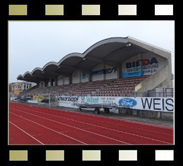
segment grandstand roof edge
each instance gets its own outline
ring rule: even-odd
[[[137,42],[140,43],[145,44],[143,45],[148,45],[149,46],[157,49],[168,53],[171,54],[171,51],[169,50],[167,50],[163,48],[157,46],[149,43],[147,42],[145,42],[143,41],[130,36],[128,36],[129,42],[132,42],[132,40]],[[150,49],[149,51],[151,51]]]
[[[83,58],[83,54],[82,53],[74,52],[72,53],[70,53],[66,55],[62,58],[60,60],[58,63],[58,66],[60,66],[62,62],[69,58],[74,57]]]
[[[53,65],[58,66],[58,63],[53,61],[51,61],[47,63],[42,67],[42,71],[44,71],[46,67],[50,66],[48,65]]]
[[[17,80],[22,80],[19,78],[23,78],[23,76],[24,75],[20,74],[17,76]]]
[[[32,74],[37,70],[43,71],[42,68],[38,67],[37,67],[33,69],[31,73]]]

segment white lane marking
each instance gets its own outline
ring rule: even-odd
[[[135,123],[139,125],[141,125],[141,124],[145,126],[148,126],[146,125],[159,128],[168,129],[172,129],[170,128],[169,128],[158,126],[148,124],[144,124],[139,122],[134,122],[123,120],[121,120],[113,118],[111,119],[113,120],[121,122],[120,121],[124,122],[123,121],[127,123],[129,122],[131,123]],[[159,134],[163,135],[172,136],[171,134],[163,133],[164,132],[159,132],[151,130],[148,130],[140,128],[135,128],[142,131],[146,131]],[[98,119],[99,117],[94,115],[90,115],[82,113],[72,112],[73,114],[83,114],[89,116],[95,116],[95,120],[91,120],[93,121],[96,121],[101,122],[101,120],[96,120],[96,116]],[[24,109],[28,110],[30,109],[18,107],[19,109],[23,109],[24,111]],[[60,110],[67,113],[70,111],[62,110]],[[59,112],[58,113],[61,111],[55,109],[51,109],[51,110],[55,110]],[[101,117],[100,118],[105,118],[110,119],[112,118],[105,117]],[[105,122],[103,123],[111,124],[113,123]],[[134,127],[126,126],[129,128],[133,128],[134,130]],[[68,114],[70,115],[67,116],[72,116],[77,117],[77,115],[76,116]],[[35,107],[37,106],[33,107],[39,109],[39,107]],[[116,124],[116,125],[121,126],[120,124]],[[49,109],[51,108],[46,108]],[[129,124],[124,124],[127,125]],[[40,108],[42,108],[41,106]]]
[[[100,118],[107,119],[111,119],[117,121],[123,121],[127,123],[134,123],[138,125],[141,125],[153,127],[172,130],[174,129],[168,127],[155,125],[146,123],[132,121],[126,120],[117,119],[112,117],[106,117],[100,116]],[[77,115],[81,114],[89,116],[94,116],[95,118],[99,118],[99,116],[88,114],[83,113],[79,112],[76,112],[64,110],[60,110],[52,108],[47,108],[45,109],[55,110],[59,112],[62,111],[68,113],[68,112],[72,112],[74,114],[79,114]],[[42,108],[43,110],[43,107],[41,107],[33,106],[38,109]],[[158,132],[156,133],[160,133],[162,132]],[[18,108],[20,108],[19,106]],[[139,127],[138,129],[140,129]],[[141,130],[143,130],[142,128]],[[146,131],[148,131],[147,129]]]
[[[59,116],[54,115],[41,112],[33,110],[30,111],[33,112],[37,112],[38,113],[47,115],[60,118],[63,119],[70,120],[71,121],[75,121],[76,122],[85,124],[97,127],[102,128],[104,129],[113,131],[127,134],[139,137],[146,139],[147,139],[160,142],[168,144],[172,143],[170,142],[168,142],[160,140],[153,138],[148,137],[135,134],[123,131],[122,131],[115,129],[107,128],[99,125],[95,125],[93,124],[80,121],[72,119]]]
[[[79,130],[89,133],[99,136],[109,139],[119,142],[127,144],[131,144],[129,143],[127,143],[127,142],[116,139],[106,136],[104,136],[104,135],[93,132],[87,130],[72,126],[73,125],[68,125],[57,121],[48,119],[49,118],[44,118],[40,116],[39,116],[29,113],[18,110],[19,112],[23,112],[23,113],[31,115],[37,117],[50,121],[64,125],[69,127],[74,128],[78,130]]]
[[[74,138],[69,136],[57,131],[47,127],[36,122],[23,117],[11,112],[10,113],[12,114],[26,120],[38,125],[52,131],[59,134],[71,139],[81,143],[83,144],[87,144],[86,143],[78,140]]]
[[[106,117],[100,116],[100,118],[107,119],[111,119],[117,121],[124,121],[128,123],[135,123],[139,125],[143,125],[147,126],[160,128],[164,129],[168,129],[173,130],[172,128],[168,127],[155,125],[146,123],[132,121],[126,120],[117,119],[112,117]],[[51,108],[46,108],[48,109],[55,110],[59,112],[60,111],[67,112],[71,112],[75,114],[81,114],[89,116],[99,117],[97,115],[85,114],[86,113],[76,112],[70,111],[57,109]],[[39,107],[35,106],[34,107],[38,108],[42,108],[44,107]]]
[[[26,134],[38,142],[43,145],[46,145],[40,141],[25,131],[10,121],[8,122],[20,130],[24,133]]]

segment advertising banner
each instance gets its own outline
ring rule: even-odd
[[[174,99],[171,97],[127,97],[112,97],[106,96],[104,97],[98,96],[57,96],[58,104],[58,106],[61,106],[74,108],[78,108],[77,104],[87,104],[85,103],[92,104],[107,104],[116,105],[122,108],[127,108],[139,110],[161,111],[168,112],[174,112]]]
[[[137,98],[131,97],[106,97],[88,96],[82,96],[84,97],[79,97],[78,102],[82,104],[88,103],[89,104],[108,104],[117,105],[120,107],[131,108],[129,109],[145,110],[160,111],[173,112],[174,110],[174,99],[170,97],[135,97]]]
[[[158,71],[159,69],[163,68],[166,64],[166,60],[160,57],[154,55],[148,54],[144,54],[142,55],[138,55],[130,58],[122,63],[122,76],[123,78],[128,77],[142,76],[147,75],[151,75]]]
[[[61,106],[73,108],[78,108],[77,104],[79,104],[78,99],[80,97],[76,96],[58,96],[56,97],[58,101],[58,106]]]
[[[40,96],[34,95],[33,97],[33,101],[42,101],[45,97],[44,96]]]
[[[124,78],[125,77],[132,77],[137,76],[150,75],[156,72],[159,68],[159,64],[157,58],[153,57],[152,58],[140,59],[139,59],[136,61],[131,61],[127,62],[124,64],[125,66],[123,69],[122,77]]]
[[[117,68],[116,67],[112,67],[110,68],[104,69],[93,71],[92,70],[92,75],[97,75],[100,74],[98,75],[103,74],[107,74],[116,73],[117,72]]]
[[[86,79],[89,78],[89,74],[85,72],[82,72],[82,79]]]

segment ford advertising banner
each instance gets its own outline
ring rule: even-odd
[[[126,98],[120,99],[118,103],[119,103],[120,106],[131,107],[129,108],[144,110],[160,111],[164,111],[173,112],[174,110],[174,104],[173,98],[157,97],[139,97],[135,98]]]

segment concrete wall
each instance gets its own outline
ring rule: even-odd
[[[138,110],[126,109],[120,108],[119,110],[119,114],[130,115],[141,117],[152,118],[157,119],[161,119],[173,121],[174,113],[170,112],[162,112],[156,111]]]
[[[59,75],[57,78],[57,85],[69,84],[70,82],[70,78],[65,76]]]
[[[142,82],[139,84],[135,86],[135,92],[148,92],[146,91],[151,90],[157,87],[161,84],[162,85],[164,85],[164,87],[168,87],[169,78],[168,76],[169,74],[168,69],[169,67],[167,66],[163,68],[158,71],[153,75],[146,79]],[[164,83],[166,84],[163,84]]]
[[[64,77],[60,75],[59,75],[57,79],[57,85],[63,85],[64,81]]]
[[[64,84],[69,84],[70,82],[70,78],[65,76],[64,77]]]
[[[99,74],[101,73],[97,74],[92,74],[92,81],[103,80],[104,80],[104,74]],[[101,64],[92,69],[92,72],[97,71],[104,69],[104,64]]]
[[[58,85],[63,85],[63,79],[64,78],[58,80]]]
[[[80,83],[80,79],[82,78],[80,78],[81,76],[81,75],[80,71],[77,70],[73,72],[72,77],[72,83]]]
[[[107,73],[105,75],[105,80],[112,79],[117,79],[118,77],[118,73],[117,68],[112,67],[114,66],[105,65],[105,69],[107,69]]]
[[[97,74],[92,74],[92,81],[103,80],[114,79],[118,78],[118,72],[116,67],[110,66],[106,64],[101,64],[92,69],[92,72],[95,72],[100,71],[102,72]],[[105,73],[102,74],[102,73],[103,72]],[[104,71],[101,70],[106,70]]]

